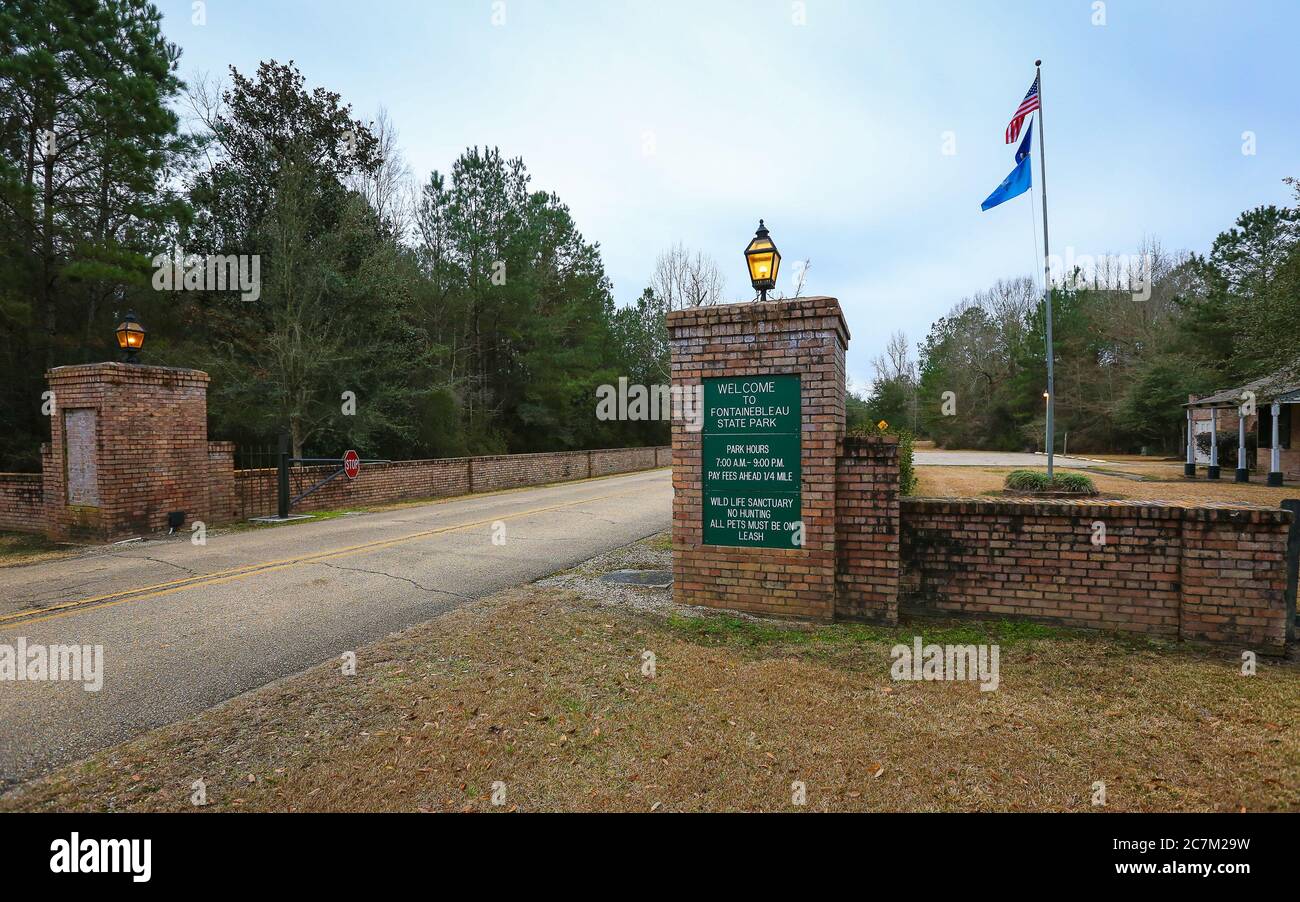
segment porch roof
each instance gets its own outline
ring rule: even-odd
[[[1294,367],[1252,381],[1237,387],[1222,390],[1181,405],[1188,408],[1236,408],[1242,404],[1242,393],[1249,391],[1254,393],[1257,406],[1274,402],[1290,404],[1300,403],[1300,377]]]

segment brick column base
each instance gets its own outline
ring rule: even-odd
[[[48,531],[54,538],[108,541],[165,530],[169,512],[184,511],[188,522],[209,519],[209,455],[206,394],[209,376],[202,371],[117,363],[57,367],[46,374],[54,399],[49,454],[45,459],[44,484]]]

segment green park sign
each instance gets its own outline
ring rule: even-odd
[[[801,432],[802,414],[800,376],[796,375],[710,378],[704,380],[705,415],[702,438],[703,542],[707,545],[747,547],[798,547],[796,529],[801,522]]]

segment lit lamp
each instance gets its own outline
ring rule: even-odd
[[[754,237],[744,251],[753,289],[759,292],[761,300],[766,301],[767,291],[775,288],[781,257],[762,220]]]
[[[137,319],[135,313],[132,311],[127,313],[123,321],[118,324],[115,331],[116,338],[120,349],[125,353],[125,362],[130,363],[138,363],[136,356],[143,347],[146,331]]]

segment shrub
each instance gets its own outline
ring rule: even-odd
[[[1082,493],[1092,493],[1096,491],[1095,485],[1087,475],[1076,473],[1056,473],[1050,481],[1045,472],[1032,470],[1015,470],[1008,474],[1004,484],[1007,489],[1026,492],[1039,492],[1056,491]]]
[[[1226,464],[1235,467],[1237,458],[1237,449],[1239,442],[1238,431],[1220,431],[1218,435],[1219,461],[1221,465]],[[1257,436],[1254,429],[1247,432],[1247,465],[1253,468],[1256,455],[1257,443]],[[1196,444],[1200,455],[1207,458],[1210,454],[1211,444],[1209,433],[1201,433],[1196,436]]]
[[[1077,473],[1054,474],[1053,485],[1053,490],[1084,493],[1096,493],[1096,488],[1091,478],[1084,474]]]
[[[1007,489],[1019,491],[1049,491],[1052,484],[1045,472],[1028,470],[1015,470],[1007,475],[1004,484]]]

